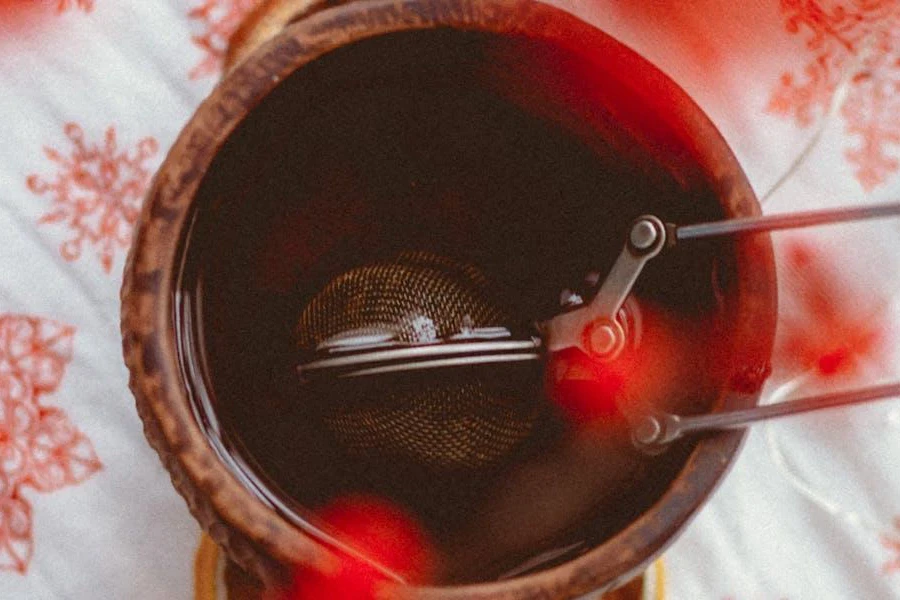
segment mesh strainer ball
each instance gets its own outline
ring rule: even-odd
[[[464,370],[448,373],[432,372],[427,375],[398,374],[369,379],[321,382],[310,391],[320,396],[322,421],[346,452],[363,458],[398,458],[429,468],[452,470],[478,469],[499,463],[527,438],[536,421],[538,404],[530,393],[501,370]],[[483,327],[504,325],[509,319],[490,297],[488,280],[477,269],[427,253],[402,253],[392,260],[352,269],[331,280],[309,303],[300,316],[297,332],[299,348],[311,353],[324,341],[347,331],[393,331],[398,341],[423,343],[460,333],[461,326]]]

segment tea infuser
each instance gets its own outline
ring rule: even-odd
[[[531,362],[542,358],[539,338],[516,340],[507,328],[485,325],[509,321],[509,317],[493,297],[490,283],[478,269],[428,252],[404,252],[391,261],[352,269],[334,278],[312,298],[300,316],[296,331],[299,347],[312,347],[323,357],[303,366],[303,380],[310,386],[332,385],[316,406],[325,425],[344,450],[361,457],[375,452],[412,457],[417,466],[447,471],[478,471],[502,461],[533,431],[538,404],[528,400],[527,386],[499,385],[490,378],[467,372],[464,377],[432,377],[432,372],[438,368]]]
[[[510,331],[502,327],[472,327],[471,317],[465,316],[459,332],[444,338],[434,337],[410,342],[401,340],[389,325],[342,331],[318,344],[319,357],[298,367],[301,376],[314,377],[324,373],[337,377],[352,377],[480,364],[541,360],[542,350],[551,352],[576,347],[595,359],[611,360],[624,348],[627,334],[618,314],[646,263],[664,250],[686,241],[727,236],[749,234],[900,216],[900,202],[741,218],[678,226],[649,215],[638,218],[631,227],[626,244],[603,283],[589,304],[563,313],[536,325],[541,335],[527,340],[512,340]]]
[[[577,298],[569,303],[579,306],[536,325],[540,334],[527,339],[513,339],[510,331],[502,327],[475,327],[469,314],[463,316],[460,332],[443,337],[432,336],[411,341],[403,339],[388,325],[343,331],[328,338],[317,346],[317,358],[298,367],[299,374],[308,380],[324,377],[353,378],[436,369],[542,360],[547,353],[576,348],[597,362],[614,361],[629,341],[629,328],[620,311],[645,265],[662,252],[683,242],[708,238],[750,234],[900,216],[900,203],[882,204],[750,217],[677,226],[650,215],[638,218],[632,225],[624,247],[593,299],[586,306]],[[655,452],[685,435],[743,427],[762,420],[817,410],[872,401],[900,395],[900,382],[843,392],[808,397],[793,401],[741,410],[686,417],[669,414],[650,414],[631,420],[633,442],[637,447],[649,452]]]

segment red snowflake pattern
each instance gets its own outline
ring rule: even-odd
[[[881,535],[881,540],[883,547],[895,555],[894,557],[884,562],[882,566],[882,574],[889,575],[900,571],[900,517],[894,519],[894,531],[888,534]]]
[[[197,79],[219,73],[228,47],[229,40],[247,14],[259,4],[260,0],[203,0],[202,4],[190,10],[187,16],[199,22],[202,32],[192,37],[193,43],[203,51],[204,57],[190,72],[190,79]]]
[[[152,137],[141,139],[133,150],[119,150],[115,127],[109,126],[102,142],[98,144],[88,143],[80,126],[71,122],[65,125],[64,131],[72,146],[67,154],[45,146],[44,153],[59,168],[54,178],[49,180],[33,174],[27,178],[27,187],[36,194],[52,196],[53,208],[39,220],[40,224],[64,223],[75,235],[61,244],[60,253],[65,260],[74,261],[80,257],[85,243],[98,247],[101,265],[107,273],[111,271],[116,251],[129,248],[132,228],[138,216],[144,192],[152,174],[145,162],[157,153],[159,143]]]
[[[27,488],[42,492],[51,492],[66,486],[79,484],[101,469],[101,464],[89,439],[71,423],[63,410],[41,403],[42,396],[56,390],[60,383],[67,363],[71,360],[74,328],[54,321],[30,316],[0,314],[0,570],[26,571],[33,552],[32,523],[32,508],[22,491]]]
[[[841,110],[847,134],[858,140],[856,147],[845,149],[845,156],[855,168],[856,178],[865,190],[869,191],[882,184],[900,168],[900,162],[893,153],[900,144],[900,3],[894,0],[781,0],[781,10],[786,20],[786,28],[789,33],[806,35],[806,49],[813,55],[801,74],[785,72],[769,101],[768,110],[775,114],[792,118],[801,126],[807,126],[828,109],[832,96],[848,69],[854,69],[846,98]]]

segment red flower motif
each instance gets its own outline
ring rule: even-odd
[[[893,0],[781,0],[781,10],[786,18],[786,30],[794,35],[806,31],[806,46],[813,56],[804,68],[802,76],[789,72],[783,74],[767,108],[770,112],[794,119],[801,126],[809,126],[817,115],[826,111],[833,95],[845,72],[859,60],[858,71],[850,81],[848,94],[841,111],[847,134],[859,139],[859,146],[845,150],[845,156],[856,168],[856,178],[867,192],[883,183],[900,168],[900,162],[890,151],[900,145],[900,4]]]
[[[190,10],[188,14],[189,18],[199,21],[202,29],[201,33],[192,37],[192,41],[204,52],[205,56],[191,71],[189,76],[192,80],[219,73],[228,47],[229,39],[249,12],[259,4],[260,0],[203,0],[202,4]]]
[[[0,315],[0,570],[26,571],[33,551],[31,507],[22,490],[29,487],[39,492],[48,492],[81,483],[103,467],[88,438],[73,425],[62,410],[41,403],[41,397],[56,390],[61,381],[66,364],[71,360],[74,328],[54,321],[19,315]]]
[[[49,393],[57,388],[61,380],[65,365],[71,359],[74,327],[49,320],[31,317],[0,315],[0,373],[10,373],[20,381],[27,381],[36,388],[36,393]]]
[[[19,485],[27,479],[31,451],[27,442],[32,430],[39,419],[37,406],[33,401],[34,396],[33,389],[27,383],[11,375],[0,375],[0,496],[12,494]]]
[[[101,466],[90,440],[71,423],[65,413],[59,409],[41,407],[40,416],[30,436],[28,484],[42,492],[51,492],[66,486],[79,484],[91,476]]]
[[[31,191],[40,195],[49,194],[53,200],[53,208],[40,219],[39,224],[65,223],[75,235],[60,245],[60,252],[64,259],[73,261],[80,258],[84,244],[98,246],[101,264],[105,272],[110,272],[117,249],[127,249],[130,244],[132,227],[138,216],[144,193],[151,174],[145,162],[157,153],[158,142],[152,137],[141,139],[133,150],[119,150],[115,128],[109,127],[101,144],[88,143],[81,128],[77,124],[68,123],[63,130],[73,146],[67,155],[45,146],[44,153],[59,168],[54,179],[48,180],[33,174],[28,177],[27,184]]]
[[[33,553],[32,522],[31,508],[30,504],[17,495],[0,496],[0,570],[14,570],[24,574]]]
[[[779,324],[780,334],[777,358],[779,364],[802,371],[812,370],[820,377],[854,374],[865,360],[878,359],[884,349],[888,324],[886,317],[887,303],[877,298],[870,290],[854,288],[852,281],[838,276],[838,261],[809,245],[794,241],[786,246],[785,266],[789,273],[787,279],[791,283],[786,300],[794,302],[794,310],[784,312]]]

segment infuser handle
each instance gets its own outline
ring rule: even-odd
[[[844,207],[811,211],[738,218],[680,226],[667,223],[667,231],[675,234],[668,237],[671,244],[688,240],[766,232],[779,230],[794,229],[880,218],[900,216],[900,202],[851,207]]]
[[[656,450],[686,435],[743,428],[760,421],[814,411],[887,399],[900,396],[900,381],[860,389],[806,397],[794,400],[745,409],[693,416],[680,416],[669,414],[658,414],[648,415],[640,420],[633,426],[632,433],[633,440],[638,447],[650,451]]]

